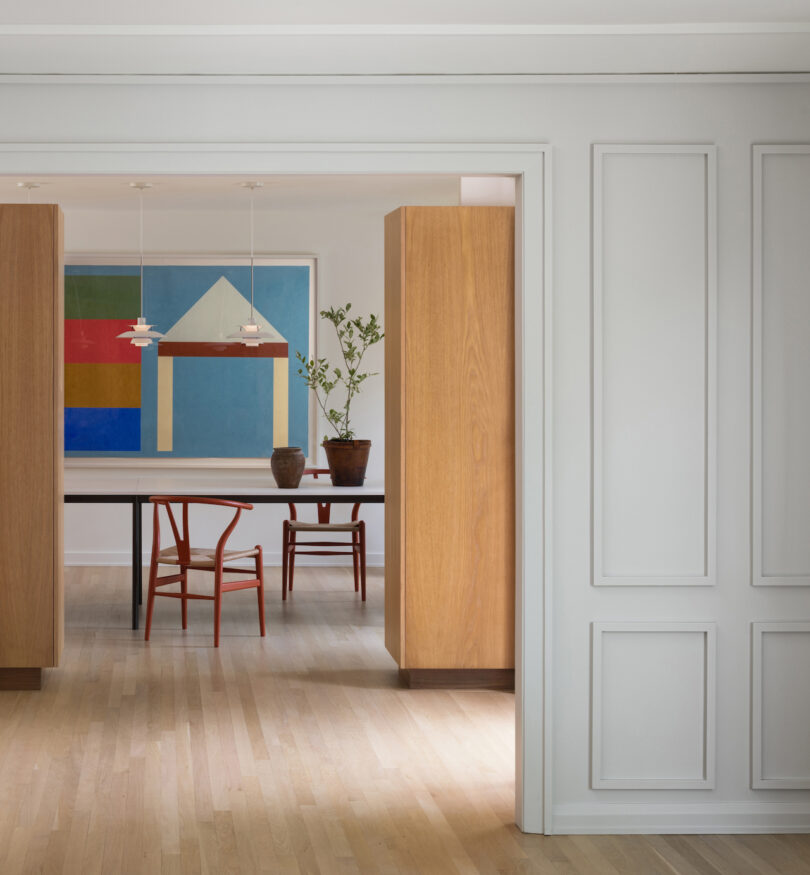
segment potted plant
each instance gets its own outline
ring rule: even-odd
[[[360,486],[364,481],[371,441],[355,439],[350,420],[351,404],[365,381],[376,373],[360,371],[364,355],[368,348],[382,340],[384,336],[376,315],[372,314],[365,320],[361,317],[350,318],[351,303],[344,306],[320,311],[320,316],[334,325],[343,361],[342,367],[331,366],[325,358],[309,359],[296,351],[296,357],[303,366],[297,370],[308,386],[313,391],[326,420],[336,433],[334,437],[325,436],[322,445],[325,451],[333,486]],[[339,386],[346,393],[342,407],[328,407],[329,396]]]

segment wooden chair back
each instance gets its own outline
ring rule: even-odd
[[[324,503],[317,503],[318,524],[329,524],[331,515],[331,503],[328,502]],[[328,468],[305,468],[303,472],[302,476],[310,475],[317,480],[319,475],[331,473]],[[357,521],[359,514],[360,502],[353,504],[351,519],[353,521]],[[295,503],[291,502],[288,504],[291,520],[297,520],[297,513]]]
[[[149,497],[154,506],[153,521],[153,534],[152,557],[156,558],[160,551],[160,507],[164,508],[168,516],[178,553],[179,563],[186,565],[190,563],[190,550],[191,546],[189,520],[189,505],[204,505],[235,508],[235,514],[219,539],[216,548],[216,560],[220,563],[227,540],[238,523],[242,510],[253,510],[253,504],[222,499],[192,496],[161,496]],[[173,504],[181,506],[182,533],[178,525],[172,507]]]

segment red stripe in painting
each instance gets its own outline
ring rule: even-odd
[[[134,320],[102,319],[65,319],[65,363],[141,363],[140,348],[132,346],[128,340],[116,338],[118,334],[130,330]]]
[[[161,341],[158,345],[158,355],[170,357],[243,357],[284,358],[288,357],[288,343],[263,343],[256,347],[248,347],[238,341],[230,342],[169,342]]]

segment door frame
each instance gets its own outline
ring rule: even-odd
[[[516,514],[516,823],[523,832],[551,833],[551,698],[543,693],[551,688],[551,620],[552,354],[551,148],[548,144],[474,143],[112,143],[6,143],[0,143],[0,175],[167,175],[214,174],[239,176],[266,174],[420,174],[511,175],[517,178],[515,278]]]

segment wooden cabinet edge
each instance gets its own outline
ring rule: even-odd
[[[402,511],[402,488],[403,484],[402,453],[404,422],[402,407],[404,395],[400,385],[403,378],[401,333],[404,329],[403,318],[405,208],[400,208],[384,216],[385,255],[385,305],[384,326],[386,334],[385,351],[385,465],[386,487],[385,558],[385,647],[399,666],[405,661],[405,623],[403,583],[404,577],[404,537]]]
[[[53,222],[54,234],[54,344],[53,378],[54,406],[54,525],[53,533],[54,547],[53,585],[54,625],[52,666],[59,666],[64,644],[64,429],[64,219],[62,211],[57,204],[54,208]]]

